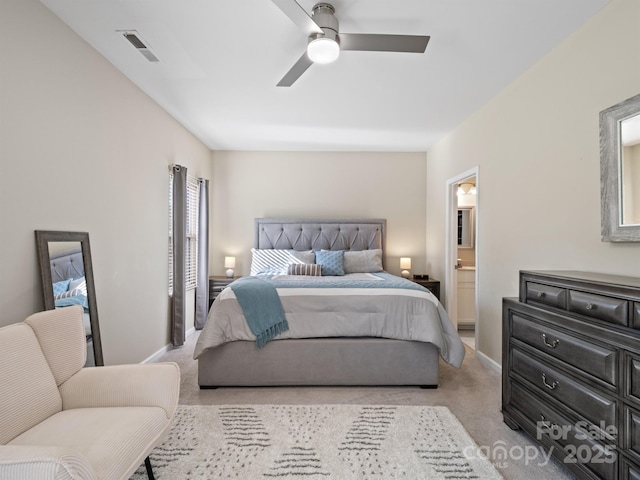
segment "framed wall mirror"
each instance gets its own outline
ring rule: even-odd
[[[36,230],[35,235],[42,283],[44,306],[46,310],[74,305],[82,305],[85,312],[85,327],[87,342],[87,361],[86,366],[104,366],[95,291],[89,237],[88,233],[82,232],[48,231]]]
[[[600,112],[601,193],[601,232],[603,241],[622,242],[640,242],[640,95],[637,95]]]
[[[459,206],[457,214],[457,244],[459,248],[474,248],[474,206]]]

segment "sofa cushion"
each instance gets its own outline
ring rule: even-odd
[[[84,315],[83,308],[79,306],[71,306],[48,311],[39,312],[28,317],[24,322],[32,327],[58,386],[82,369],[86,362],[87,350],[84,322]]]
[[[93,467],[98,478],[105,480],[128,479],[154,447],[156,442],[166,431],[170,424],[163,408],[155,407],[118,407],[106,408],[85,408],[66,410],[55,414],[11,441],[8,445],[22,445],[39,446],[54,445],[73,449],[86,458]]]
[[[52,446],[39,447],[18,445],[19,446],[3,445],[0,449],[0,478],[16,480],[51,479],[60,480],[97,480],[93,468],[86,459],[77,452],[67,448]]]
[[[32,329],[24,323],[19,323],[0,328],[0,377],[2,381],[2,392],[0,399],[0,444],[5,444],[20,434],[60,411],[62,407],[62,400],[52,373]]]

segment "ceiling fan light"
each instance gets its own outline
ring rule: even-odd
[[[310,60],[315,63],[325,64],[333,62],[338,58],[340,51],[338,43],[333,39],[326,37],[322,37],[312,40],[307,47],[307,54]]]

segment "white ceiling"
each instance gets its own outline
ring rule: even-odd
[[[425,54],[347,51],[331,65],[314,65],[290,88],[275,86],[306,48],[306,36],[271,0],[40,0],[60,18],[210,148],[216,150],[384,151],[424,151],[467,118],[601,9],[610,0],[333,0],[341,32],[431,35]],[[136,30],[159,59],[160,63],[150,63],[124,39],[117,30]],[[299,0],[300,5],[310,12],[316,0]]]

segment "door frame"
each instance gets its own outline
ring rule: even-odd
[[[457,270],[455,266],[457,262],[457,185],[468,178],[476,177],[476,199],[474,229],[476,265],[475,276],[475,336],[477,341],[480,326],[478,320],[478,271],[479,217],[479,166],[476,166],[447,180],[446,185],[446,214],[445,265],[446,308],[456,331],[458,327],[457,306]]]

